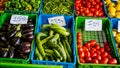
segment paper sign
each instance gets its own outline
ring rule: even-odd
[[[86,19],[85,22],[85,30],[88,31],[102,31],[102,20],[90,19]]]
[[[28,20],[28,16],[20,15],[12,15],[11,18],[10,23],[13,24],[27,24]]]
[[[118,21],[118,32],[120,32],[120,21]]]
[[[57,17],[48,18],[49,25],[50,24],[52,23],[57,24],[62,26],[66,26],[66,22],[65,21],[64,16],[55,16]]]

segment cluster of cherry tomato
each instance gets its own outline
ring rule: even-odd
[[[75,3],[75,7],[76,13],[77,15],[86,16],[91,16],[100,17],[104,17],[105,15],[103,9],[104,11],[103,6],[103,2],[102,4],[101,0],[76,0]]]
[[[100,44],[96,43],[96,40],[92,40],[89,42],[85,43],[84,47],[82,44],[82,37],[80,32],[78,32],[77,35],[77,43],[78,51],[79,59],[80,63],[94,63],[99,64],[97,63],[102,64],[117,64],[117,61],[115,57],[114,59],[111,55],[111,50],[107,42],[104,42],[104,47],[101,47]]]

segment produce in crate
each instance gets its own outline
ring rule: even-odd
[[[36,43],[37,43],[35,51],[35,56],[37,60],[45,60],[54,61],[61,62],[59,61],[68,62],[72,62],[72,54],[71,45],[72,39],[71,34],[68,29],[65,28],[59,25],[55,24],[43,24],[41,28],[41,31],[37,34],[36,39]]]
[[[83,45],[82,42],[82,36],[80,32],[78,32],[77,35],[77,43],[78,51],[79,59],[80,63],[89,63],[104,64],[117,64],[118,63],[116,59],[117,58],[112,57],[111,54],[111,50],[109,46],[108,42],[104,42],[104,47],[101,47],[99,43],[95,42],[97,41],[95,40],[94,39],[87,42]]]
[[[113,29],[113,35],[116,41],[116,46],[118,47],[118,51],[120,55],[120,34],[117,29]]]
[[[120,1],[118,0],[117,2],[113,2],[110,0],[106,0],[104,1],[109,14],[110,14],[110,17],[115,18],[120,18]]]
[[[5,6],[5,2],[8,0],[0,0],[0,11],[4,11]]]
[[[14,25],[16,24],[10,24],[10,21],[9,20],[4,23],[0,29],[0,58],[18,58],[27,59],[31,50],[31,44],[33,39],[33,35],[34,27],[33,21],[34,20],[30,19],[28,20],[28,24],[20,24],[16,25],[18,24]]]
[[[100,17],[104,17],[105,15],[103,5],[102,0],[75,0],[75,5],[76,15],[79,16],[77,15],[84,16],[89,16]]]
[[[45,14],[59,14],[72,15],[73,11],[73,0],[44,0],[43,3],[42,13]]]
[[[10,0],[6,2],[5,5],[6,10],[10,10],[19,11],[27,10],[28,11],[38,11],[38,10],[40,7],[41,0]]]

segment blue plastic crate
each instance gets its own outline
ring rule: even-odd
[[[33,52],[32,50],[31,63],[34,64],[38,64],[51,65],[61,65],[65,68],[74,68],[76,63],[76,52],[75,47],[76,49],[75,43],[75,39],[74,41],[75,37],[74,32],[75,34],[74,29],[74,17],[72,16],[64,16],[66,22],[66,26],[64,27],[71,28],[72,38],[73,38],[72,45],[72,51],[73,49],[72,58],[73,56],[72,60],[73,58],[72,62],[60,62],[50,61],[42,60],[38,60],[34,59],[35,50],[36,44],[36,43],[35,41]],[[34,33],[37,34],[40,30],[41,25],[46,24],[48,24],[48,18],[56,16],[60,16],[58,15],[40,15],[39,18],[36,32]]]
[[[118,29],[118,21],[120,21],[120,19],[118,19],[112,18],[111,20],[112,24],[111,29],[112,32],[112,29]],[[119,58],[119,64],[120,62],[120,55],[118,51],[118,49],[116,45],[116,41],[113,35],[112,34],[113,37],[114,45],[116,49],[116,53]]]
[[[110,17],[110,14],[108,12],[106,4],[105,6],[104,0],[103,1],[105,14],[108,16],[109,19],[118,19],[116,18]],[[114,0],[110,0],[115,3],[117,2]]]

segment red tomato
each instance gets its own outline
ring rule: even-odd
[[[78,44],[77,48],[78,47],[79,50],[82,46],[82,44]]]
[[[85,47],[90,48],[90,43],[89,42],[85,44]]]
[[[99,11],[97,10],[95,10],[94,15],[97,16],[99,15]]]
[[[104,52],[101,53],[101,57],[104,58],[108,56],[108,53],[104,51]]]
[[[110,54],[109,53],[107,57],[110,59],[112,58]]]
[[[101,60],[101,56],[100,55],[96,55],[98,56],[95,56],[95,60],[96,59],[100,61]]]
[[[77,1],[74,3],[79,4],[81,3],[81,0],[75,0]]]
[[[93,46],[97,49],[100,49],[100,45],[97,43]]]
[[[88,48],[84,46],[82,47],[83,49],[83,51],[88,51]]]
[[[91,40],[90,42],[91,46],[94,46],[96,44],[96,40]]]
[[[101,47],[99,50],[101,53],[104,52],[104,47]]]
[[[85,63],[85,60],[83,58],[79,58],[80,62],[81,63]]]
[[[90,57],[90,52],[88,51],[83,52],[85,53],[85,57]]]
[[[100,62],[96,59],[93,59],[92,62],[98,64]]]
[[[83,51],[79,51],[79,57],[82,58],[86,55],[85,54]]]
[[[97,3],[101,1],[99,0],[93,0]]]
[[[91,7],[91,3],[89,1],[86,5],[86,7],[90,8]]]
[[[79,48],[78,51],[83,51],[83,49],[81,48]]]
[[[91,13],[86,14],[86,16],[93,16],[93,13],[89,12]]]
[[[104,4],[101,2],[97,3],[101,6]]]
[[[85,57],[85,61],[89,63],[92,61],[91,57]]]
[[[117,60],[115,58],[111,58],[108,63],[111,64],[117,64]]]
[[[100,7],[97,3],[95,6],[95,9],[98,9]]]
[[[85,13],[88,14],[89,12],[89,8],[85,8]]]
[[[97,51],[96,50],[95,48],[91,47],[90,46],[90,51],[93,52]]]
[[[100,63],[105,64],[107,64],[109,60],[107,57],[105,57],[101,59]]]
[[[92,5],[94,5],[95,7],[96,4],[95,0],[94,2],[93,0]]]
[[[90,53],[91,58],[95,58],[93,57],[97,56],[97,53],[94,52],[90,52]]]
[[[90,8],[90,11],[93,12],[96,10],[94,8]]]
[[[81,37],[81,33],[79,31],[77,34],[77,38]]]
[[[98,50],[94,51],[99,55],[101,55],[101,52]]]

